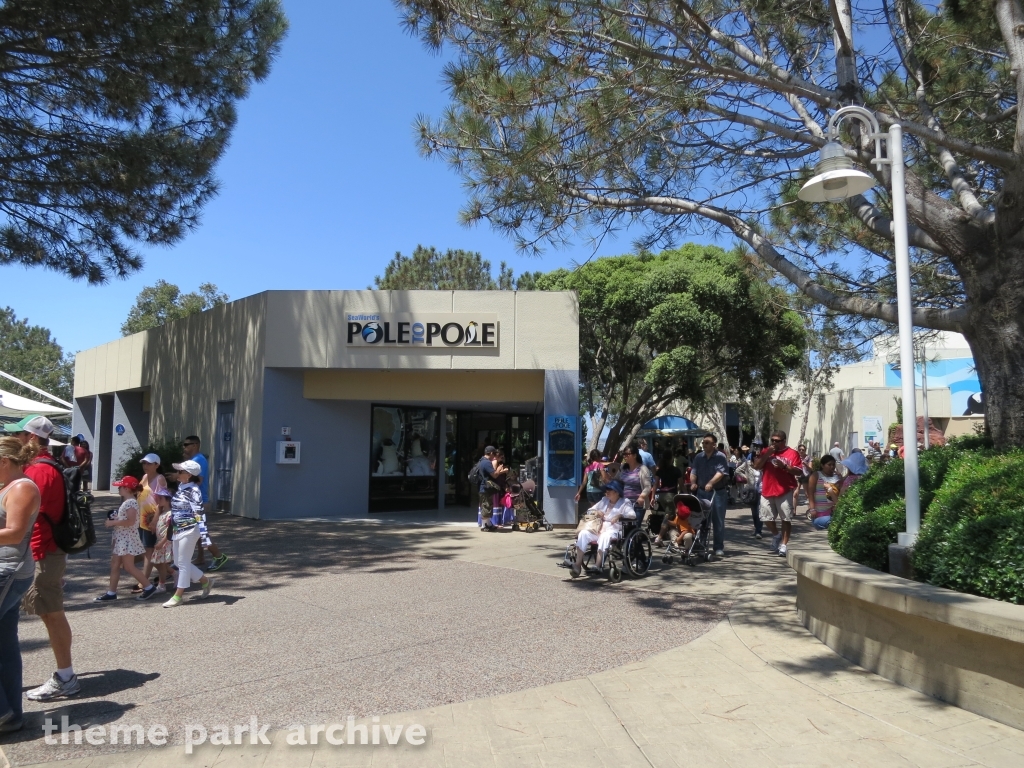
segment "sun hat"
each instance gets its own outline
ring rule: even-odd
[[[175,463],[171,466],[176,470],[188,472],[191,475],[196,476],[200,476],[202,473],[201,467],[198,462],[191,460],[186,460],[180,463]]]
[[[844,459],[841,463],[852,473],[856,475],[862,475],[867,473],[868,469],[867,461],[862,452],[858,449],[854,449],[848,458]]]
[[[611,490],[615,491],[618,495],[622,496],[624,491],[623,483],[619,480],[615,479],[602,486],[603,491]]]
[[[153,453],[147,453],[141,460],[143,463],[160,464],[160,458],[157,454]]]
[[[10,424],[6,424],[4,428],[6,432],[11,433],[27,432],[39,437],[48,438],[55,428],[50,420],[40,415],[29,415],[14,423]]]
[[[121,479],[110,484],[116,487],[125,487],[131,490],[138,488],[140,484],[139,480],[132,476],[126,476]]]

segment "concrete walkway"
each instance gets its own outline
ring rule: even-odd
[[[843,660],[799,626],[794,608],[795,578],[783,559],[768,555],[766,543],[750,539],[747,511],[730,509],[729,556],[722,562],[691,568],[656,565],[648,579],[616,585],[566,581],[567,572],[555,567],[568,534],[485,534],[458,526],[417,527],[415,536],[391,540],[396,563],[403,557],[464,564],[491,574],[510,600],[529,596],[515,592],[517,583],[536,588],[536,577],[572,590],[560,599],[597,595],[610,610],[589,614],[566,641],[579,658],[605,659],[619,648],[650,648],[646,635],[657,630],[659,612],[680,617],[678,642],[664,641],[662,652],[646,652],[636,661],[571,679],[504,694],[404,712],[382,710],[378,725],[425,726],[423,745],[327,745],[321,732],[318,747],[287,744],[288,731],[268,732],[271,746],[198,746],[186,757],[183,746],[149,747],[111,754],[108,747],[94,747],[96,754],[58,762],[65,768],[196,766],[469,766],[743,766],[1024,766],[1024,734],[886,681]],[[677,596],[695,597],[694,605],[728,607],[728,615],[689,643]],[[534,653],[535,642],[512,634],[513,641],[495,654],[495,665],[544,669],[546,661]],[[337,526],[352,545],[386,543],[391,532],[374,523],[320,523],[321,531]],[[294,536],[297,528],[277,530],[276,525],[217,519],[226,541],[241,541],[249,534]],[[624,598],[648,610],[646,624],[619,620]],[[793,548],[825,546],[823,537],[801,524]],[[304,724],[344,722],[344,712],[323,710],[323,716]],[[383,675],[374,681],[388,700],[392,683]],[[59,746],[49,747],[55,756],[71,753]],[[331,679],[313,682],[331,691]],[[212,729],[216,720],[198,719]],[[332,732],[344,740],[347,729]]]

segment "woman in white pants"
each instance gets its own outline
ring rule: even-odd
[[[636,514],[631,503],[623,497],[623,483],[618,480],[613,480],[603,486],[605,497],[592,507],[588,512],[599,512],[602,516],[601,532],[595,533],[586,529],[580,532],[577,539],[577,561],[571,569],[573,577],[578,576],[582,573],[583,559],[590,546],[596,542],[598,548],[596,566],[598,572],[602,568],[604,559],[613,539],[621,535],[622,530],[620,519],[635,519]]]
[[[180,463],[173,464],[173,468],[178,471],[179,486],[171,501],[174,562],[178,570],[176,593],[165,603],[163,607],[178,607],[183,601],[183,594],[193,581],[202,584],[202,597],[207,598],[215,580],[205,575],[199,568],[192,564],[192,559],[200,534],[199,521],[203,511],[203,503],[199,485],[202,481],[200,464],[191,460],[187,460]]]

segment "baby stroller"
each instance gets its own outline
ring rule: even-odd
[[[680,494],[675,497],[676,502],[682,501],[691,510],[690,523],[696,532],[689,547],[678,546],[673,542],[669,541],[661,560],[665,564],[671,564],[675,556],[680,557],[680,562],[687,565],[694,566],[702,559],[706,562],[712,561],[714,557],[713,546],[711,540],[711,518],[712,504],[710,500],[701,499],[694,494]]]
[[[521,483],[517,480],[510,478],[508,484],[508,492],[512,499],[512,505],[514,516],[512,523],[512,529],[533,532],[542,528],[547,531],[553,531],[553,525],[548,522],[536,502],[534,495],[536,484],[531,480],[526,480]]]

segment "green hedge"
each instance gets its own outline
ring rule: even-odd
[[[897,534],[905,529],[905,508],[904,461],[895,458],[884,464],[872,466],[868,474],[844,492],[835,508],[828,530],[829,542],[834,550],[846,558],[879,570],[888,571],[888,545],[897,542]],[[941,486],[950,464],[962,451],[958,443],[953,445],[931,449],[920,454],[921,509],[927,509],[937,489]]]
[[[917,578],[928,583],[959,591],[1016,603],[1024,603],[1024,451],[1017,450],[1000,454],[989,449],[962,454],[950,468],[945,482],[929,505],[914,552],[914,567]]]
[[[917,579],[945,588],[1011,602],[1024,603],[1024,451],[995,452],[983,438],[965,438],[920,454],[923,524],[914,551],[914,565]],[[884,572],[888,567],[888,547],[905,527],[903,462],[897,460],[871,469],[867,475],[844,494],[836,508],[827,534],[834,551],[852,560]]]

